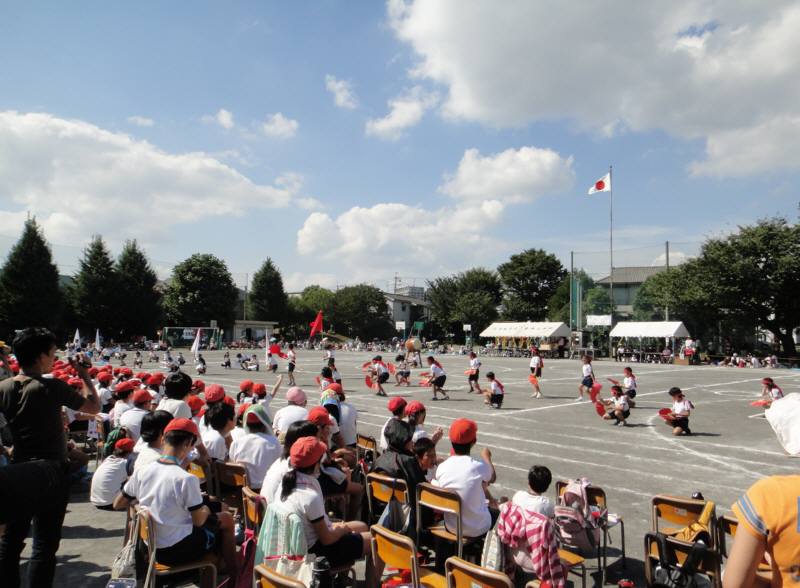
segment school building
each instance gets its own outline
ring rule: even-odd
[[[630,267],[614,267],[610,276],[606,276],[596,281],[596,285],[608,289],[613,279],[614,314],[619,318],[629,317],[633,316],[633,305],[639,289],[646,279],[667,269],[666,266],[634,266]]]

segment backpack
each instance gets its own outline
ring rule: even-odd
[[[601,534],[601,524],[608,511],[600,511],[596,517],[588,503],[586,488],[592,483],[586,478],[580,478],[569,481],[564,492],[559,498],[559,502],[554,511],[554,521],[559,542],[562,546],[576,550],[583,554],[594,554],[600,544]]]

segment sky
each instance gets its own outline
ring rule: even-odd
[[[281,270],[289,292],[315,283],[329,287],[366,281],[388,289],[397,275],[402,286],[477,266],[493,267],[532,246],[555,253],[568,266],[571,251],[580,251],[577,264],[601,273],[608,262],[609,193],[587,196],[587,189],[613,166],[615,265],[657,263],[667,240],[675,260],[694,253],[702,240],[776,214],[796,221],[800,131],[800,4],[788,1],[707,1],[573,3],[524,0],[431,0],[268,2],[176,2],[70,2],[2,3],[0,15],[0,255],[15,242],[29,213],[41,224],[63,272],[70,273],[90,236],[100,233],[115,254],[127,239],[138,239],[161,274],[194,252],[212,253],[224,259],[240,284],[270,256]]]

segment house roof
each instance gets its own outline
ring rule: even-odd
[[[612,270],[613,280],[614,284],[641,284],[648,278],[656,274],[666,270],[666,266],[634,266],[630,267],[616,267]],[[605,285],[609,285],[611,280],[608,275],[596,281],[596,284]]]

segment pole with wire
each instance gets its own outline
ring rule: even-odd
[[[609,192],[610,212],[609,217],[610,221],[609,232],[610,262],[610,271],[609,275],[610,283],[609,291],[610,299],[610,310],[611,324],[609,328],[609,357],[613,357],[612,340],[610,333],[614,325],[614,302],[613,291],[614,287],[613,264],[613,188],[612,167],[610,164],[609,169]]]

